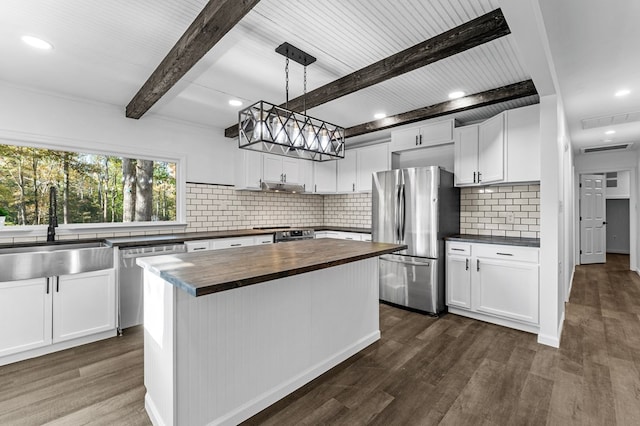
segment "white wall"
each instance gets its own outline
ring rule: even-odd
[[[235,140],[225,138],[223,129],[211,128],[167,119],[150,113],[138,120],[129,119],[124,116],[125,105],[116,106],[77,99],[15,86],[0,81],[0,143],[10,143],[14,141],[45,143],[49,145],[88,151],[93,149],[152,156],[159,154],[166,157],[186,157],[186,177],[188,181],[223,184],[233,184],[233,153],[238,148]]]
[[[615,179],[617,183],[617,187],[605,187],[605,197],[608,199],[624,199],[630,197],[630,171],[626,170],[621,171],[617,171],[617,178]]]

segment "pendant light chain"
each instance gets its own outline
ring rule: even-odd
[[[303,92],[304,94],[303,99],[303,103],[304,115],[306,115],[306,103],[307,83],[307,67],[308,66],[304,65],[304,87]]]
[[[286,85],[286,109],[288,109],[289,93],[289,59],[287,56],[285,65]]]

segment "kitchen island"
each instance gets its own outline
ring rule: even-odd
[[[158,425],[238,424],[355,354],[380,338],[378,311],[378,256],[404,249],[404,245],[321,239],[138,259],[138,264],[144,268],[145,385],[147,390],[145,405],[152,422]]]

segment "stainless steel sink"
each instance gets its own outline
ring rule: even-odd
[[[112,268],[114,260],[113,255],[113,249],[99,242],[93,243],[74,243],[39,245],[0,249],[0,282],[74,274]]]

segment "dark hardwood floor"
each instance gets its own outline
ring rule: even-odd
[[[480,425],[640,425],[640,277],[629,271],[628,256],[609,254],[606,265],[578,266],[566,317],[560,350],[537,344],[534,335],[451,315],[436,319],[384,305],[380,307],[382,339],[327,373],[247,421],[246,425],[308,425],[331,424],[356,425]],[[123,336],[0,368],[0,425],[81,424],[150,425],[144,409],[142,330],[134,327]]]

